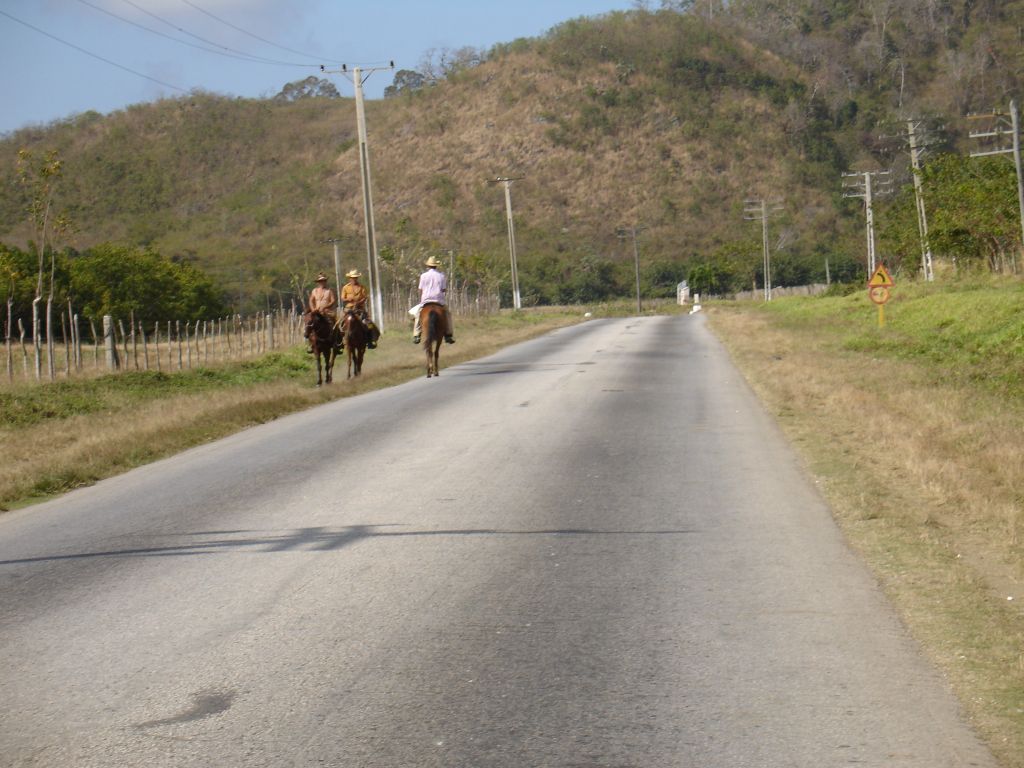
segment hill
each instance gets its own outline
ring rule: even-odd
[[[742,220],[744,198],[779,198],[785,209],[772,223],[774,276],[781,285],[823,279],[827,256],[833,277],[858,274],[863,261],[860,204],[839,197],[839,176],[855,165],[889,166],[901,153],[877,137],[913,111],[947,119],[946,147],[962,145],[961,113],[1002,104],[1021,84],[1020,32],[1024,2],[885,0],[853,2],[735,0],[708,19],[693,9],[637,10],[566,22],[540,38],[512,41],[471,62],[455,60],[432,86],[422,76],[387,99],[367,103],[377,228],[387,290],[405,293],[425,253],[453,252],[459,275],[484,288],[508,292],[504,196],[489,180],[497,175],[523,176],[512,188],[525,304],[587,300],[630,291],[632,246],[616,230],[638,225],[645,294],[669,292],[694,263],[722,253],[732,261],[732,281],[743,287],[760,280],[760,227]],[[0,145],[0,240],[23,248],[30,236],[14,169],[18,148],[57,149],[67,164],[56,201],[78,226],[66,244],[80,250],[107,241],[150,246],[166,256],[194,262],[217,278],[240,309],[296,293],[330,260],[328,237],[341,237],[344,266],[366,264],[353,100],[318,96],[328,89],[291,88],[305,98],[265,100],[237,99],[206,93],[141,105],[105,116],[89,113],[4,137]]]

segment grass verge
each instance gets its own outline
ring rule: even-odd
[[[981,281],[958,285],[900,286],[886,310],[886,327],[878,328],[877,311],[862,292],[846,297],[778,300],[769,304],[711,305],[708,320],[762,400],[775,415],[823,488],[844,533],[872,569],[915,637],[951,683],[972,723],[1007,768],[1024,768],[1024,427],[1024,282]]]

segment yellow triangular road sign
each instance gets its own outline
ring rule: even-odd
[[[890,274],[884,265],[879,265],[868,282],[869,287],[892,287],[894,282]]]

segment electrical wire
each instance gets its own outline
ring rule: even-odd
[[[247,54],[230,52],[232,49],[216,46],[224,49],[220,50],[180,39],[136,22],[119,15],[86,0],[79,0],[79,2],[95,10],[129,25],[171,41],[177,43],[206,52],[234,59],[256,63],[280,65],[284,63]],[[292,66],[311,67],[315,65],[288,64]],[[208,45],[216,45],[214,42]]]
[[[129,73],[171,89],[183,93],[188,93],[187,90],[144,74],[80,47],[47,32],[0,9],[0,14],[16,22],[60,43],[91,57]]]
[[[183,40],[146,26],[137,23],[116,13],[89,2],[89,0],[77,0],[82,4],[107,15],[135,28],[170,41],[206,52],[228,57],[240,59],[244,61],[258,61],[260,59],[226,52]]]
[[[305,52],[299,51],[280,45],[244,29],[226,20],[219,17],[199,6],[189,0],[181,0],[182,3],[232,29],[273,47],[292,53],[313,58],[317,58]],[[329,63],[341,63],[332,61]]]
[[[132,0],[121,0],[126,4],[181,33],[197,40],[207,45],[213,46],[260,63],[309,68],[310,67],[320,67],[319,63],[291,62],[282,61],[256,56],[224,46],[195,34],[142,7]]]

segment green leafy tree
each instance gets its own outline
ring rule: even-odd
[[[973,158],[944,153],[921,169],[928,216],[930,246],[937,256],[951,259],[959,265],[984,265],[995,272],[1011,261],[1021,246],[1021,231],[1014,167],[1000,157]],[[912,186],[908,185],[881,216],[880,239],[888,257],[895,263],[914,263],[920,256],[920,246]]]
[[[397,71],[394,77],[392,85],[386,87],[384,91],[384,98],[393,98],[403,93],[412,93],[420,90],[426,86],[430,82],[426,76],[419,72],[414,70],[403,69]]]
[[[336,86],[328,80],[310,76],[302,80],[288,83],[282,89],[272,100],[280,102],[292,102],[304,99],[315,98],[342,98]]]
[[[730,292],[734,289],[735,273],[733,265],[723,259],[719,258],[704,261],[690,266],[687,278],[688,283],[692,291],[703,296],[721,295]]]
[[[97,318],[108,314],[122,319],[134,314],[135,319],[147,322],[172,319],[197,320],[221,314],[225,311],[225,304],[220,291],[210,278],[191,264],[172,262],[151,251],[124,246],[102,245],[73,260],[70,266],[71,290],[87,316]]]

